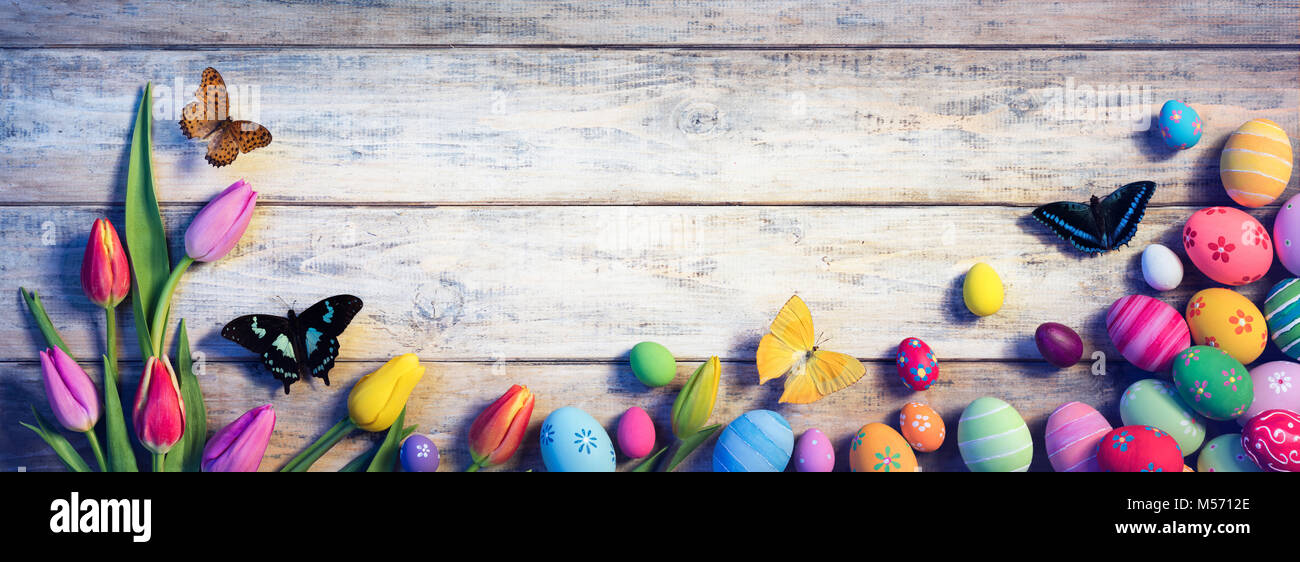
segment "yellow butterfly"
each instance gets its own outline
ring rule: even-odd
[[[865,367],[854,357],[840,353],[822,350],[814,343],[814,330],[810,312],[805,303],[796,295],[789,299],[770,326],[770,332],[761,339],[756,356],[760,384],[787,374],[785,389],[778,402],[785,403],[810,403],[852,384],[865,375]]]

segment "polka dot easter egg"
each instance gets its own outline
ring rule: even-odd
[[[1278,211],[1273,224],[1273,239],[1278,257],[1283,266],[1294,275],[1300,275],[1300,195],[1296,195],[1287,200]]]
[[[1103,472],[1180,472],[1184,471],[1183,455],[1173,437],[1161,429],[1149,426],[1128,425],[1114,429],[1105,435],[1098,444],[1097,462]]]
[[[1178,443],[1183,455],[1189,455],[1197,450],[1203,443],[1206,434],[1205,421],[1183,402],[1173,384],[1155,379],[1142,379],[1131,384],[1122,395],[1119,409],[1123,425],[1140,425],[1157,427],[1171,434]]]
[[[904,339],[898,346],[896,358],[896,369],[904,384],[915,391],[922,391],[927,389],[939,378],[939,365],[931,348],[923,341],[915,337]]]
[[[1168,368],[1176,354],[1190,346],[1190,332],[1186,322],[1175,309],[1161,301],[1144,295],[1129,295],[1116,300],[1109,309],[1106,320],[1108,334],[1112,342],[1124,358],[1140,369],[1148,371],[1161,371]]]
[[[429,437],[419,434],[409,436],[403,443],[399,451],[399,462],[404,472],[435,472],[439,466],[440,460],[439,450]]]
[[[1242,125],[1230,136],[1221,153],[1220,164],[1220,177],[1226,191],[1235,202],[1246,207],[1259,207],[1269,204],[1282,194],[1288,184],[1292,169],[1292,151],[1287,133],[1275,123],[1266,119],[1255,119]]]
[[[1048,418],[1045,433],[1045,440],[1050,464],[1056,472],[1098,472],[1099,468],[1096,462],[1097,445],[1103,436],[1112,429],[1110,424],[1095,408],[1080,402],[1069,402],[1058,407]]]
[[[1281,281],[1272,287],[1265,299],[1264,314],[1272,341],[1286,355],[1294,359],[1300,359],[1300,278],[1290,278]]]
[[[1300,414],[1284,410],[1268,410],[1251,419],[1243,429],[1241,443],[1242,447],[1258,467],[1268,472],[1300,472]]]
[[[1173,382],[1184,403],[1201,415],[1213,420],[1227,420],[1243,415],[1253,400],[1253,384],[1249,373],[1241,363],[1222,350],[1207,346],[1194,346],[1180,353],[1173,362]]]
[[[852,472],[915,472],[919,469],[914,453],[903,436],[884,423],[871,423],[861,427],[850,442],[850,468]]]
[[[1258,365],[1250,370],[1254,393],[1254,398],[1244,414],[1236,419],[1242,427],[1251,419],[1266,410],[1280,409],[1300,413],[1300,380],[1300,364],[1288,361],[1274,361]]]
[[[1264,316],[1252,302],[1233,290],[1221,288],[1213,288],[1200,291],[1193,295],[1187,307],[1186,316],[1193,344],[1215,347],[1223,350],[1243,364],[1249,364],[1259,357],[1267,345],[1267,325]]]
[[[900,432],[908,444],[917,452],[932,452],[938,450],[946,437],[946,429],[942,417],[929,406],[919,402],[911,402],[904,405],[900,412],[899,422]]]
[[[1186,149],[1192,147],[1200,140],[1203,130],[1202,120],[1195,110],[1182,102],[1175,100],[1169,100],[1163,105],[1157,120],[1157,131],[1167,146],[1174,149]]]
[[[1241,444],[1241,434],[1233,433],[1221,435],[1207,442],[1197,459],[1197,469],[1201,472],[1261,472],[1260,468],[1255,464],[1245,452]]]
[[[1033,451],[1032,442],[1028,428],[1018,411],[1005,401],[991,397],[982,397],[974,401],[963,411],[958,428],[958,448],[965,464],[972,472],[1026,472],[1031,464]]]
[[[572,406],[565,406],[554,411],[546,417],[539,433],[541,456],[546,469],[551,472],[613,472],[616,464],[616,455],[613,444],[605,430],[596,420],[584,411]]]
[[[714,448],[713,457],[713,472],[782,472],[790,461],[794,443],[793,432],[788,422],[776,412],[765,410],[754,410],[745,413],[729,424],[722,432]]]
[[[799,472],[831,472],[835,462],[834,449],[829,439],[820,429],[812,428],[803,433],[796,444],[794,452],[794,461],[795,469]]]
[[[1188,219],[1183,230],[1183,247],[1195,267],[1205,275],[1216,282],[1232,286],[1244,285],[1256,281],[1268,272],[1271,265],[1274,252],[1271,238],[1260,222],[1239,209],[1219,206],[1198,210]]]

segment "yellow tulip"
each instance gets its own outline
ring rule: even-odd
[[[353,387],[348,398],[348,406],[349,416],[354,423],[363,430],[374,432],[386,430],[392,425],[405,406],[411,392],[426,371],[416,355],[407,353],[391,359],[377,370],[362,377]]]
[[[700,431],[711,415],[716,401],[720,377],[720,363],[717,356],[713,356],[693,373],[686,384],[679,392],[672,409],[672,430],[679,439],[685,439]]]

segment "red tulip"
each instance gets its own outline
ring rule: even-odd
[[[480,468],[502,464],[514,454],[521,443],[528,425],[535,402],[533,394],[524,386],[514,385],[480,414],[471,425],[469,437],[471,455],[475,463],[469,470],[474,472]]]
[[[114,307],[126,297],[130,290],[131,281],[128,260],[114,226],[106,219],[101,218],[95,221],[84,253],[81,272],[81,281],[84,292],[92,302],[102,307]]]
[[[133,421],[138,439],[146,448],[157,454],[166,453],[182,436],[186,422],[183,400],[180,395],[177,377],[167,357],[150,357],[147,363],[138,390],[133,412]]]

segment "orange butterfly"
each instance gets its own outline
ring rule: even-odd
[[[770,327],[770,332],[761,339],[756,356],[760,384],[787,374],[785,389],[778,402],[785,403],[811,403],[829,394],[847,387],[865,375],[865,368],[859,360],[846,354],[821,350],[814,343],[814,330],[810,312],[805,303],[796,295],[785,304]]]
[[[268,129],[261,125],[247,120],[235,121],[229,115],[229,95],[223,79],[214,68],[208,67],[203,71],[199,88],[195,93],[196,101],[186,105],[179,125],[186,138],[209,138],[209,143],[205,158],[212,166],[219,167],[232,163],[240,152],[247,153],[271,143],[272,137]]]

